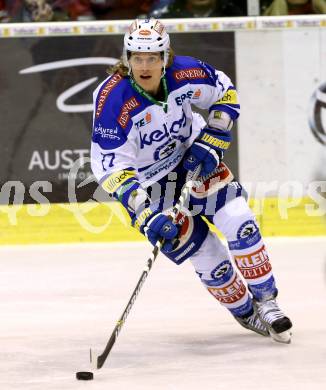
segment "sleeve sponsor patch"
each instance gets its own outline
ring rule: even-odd
[[[134,96],[124,103],[120,112],[120,114],[118,118],[118,122],[122,128],[126,128],[130,118],[130,112],[137,108],[140,104]]]
[[[99,95],[99,96],[96,109],[96,114],[95,114],[97,118],[99,117],[103,109],[106,100],[110,93],[119,83],[123,78],[122,76],[118,74],[114,74],[107,82],[104,87],[101,91]]]
[[[110,193],[114,193],[120,186],[128,180],[137,176],[135,171],[124,170],[120,170],[122,171],[115,172],[112,174],[105,180],[101,184],[104,190]]]
[[[174,72],[173,75],[174,79],[178,82],[182,81],[183,80],[201,79],[205,79],[209,77],[205,71],[202,68],[199,67],[195,68],[191,68],[179,70]]]
[[[239,104],[238,101],[237,93],[235,89],[229,89],[220,100],[213,104],[232,104],[236,105]]]

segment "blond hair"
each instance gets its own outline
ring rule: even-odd
[[[120,76],[124,77],[128,76],[129,72],[129,71],[128,67],[124,65],[122,58],[120,58],[120,60],[114,65],[108,68],[107,71],[108,74],[113,74],[118,73]],[[166,68],[170,67],[173,63],[174,57],[174,53],[173,49],[170,48],[169,52],[168,61],[166,67]]]

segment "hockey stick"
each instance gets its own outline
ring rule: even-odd
[[[97,369],[100,369],[104,364],[127,318],[148,275],[161,249],[163,243],[159,240],[154,247],[150,257],[147,261],[147,263],[135,288],[124,311],[118,321],[104,350],[101,354],[97,356],[97,361],[96,363]],[[171,213],[172,221],[175,221],[178,214],[180,210],[184,205],[190,193],[191,188],[196,185],[195,181],[199,174],[201,167],[200,164],[194,172],[190,172],[188,173],[185,185],[184,185],[180,196],[177,202],[173,208]],[[90,358],[92,362],[92,354],[90,351]]]

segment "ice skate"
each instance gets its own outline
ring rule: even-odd
[[[261,335],[266,336],[270,336],[269,331],[267,327],[262,323],[256,312],[253,312],[252,314],[247,317],[240,317],[234,316],[235,319],[245,328],[253,331]]]
[[[261,302],[255,301],[255,310],[261,321],[267,328],[272,338],[277,342],[289,344],[291,341],[291,336],[292,334],[290,330],[292,326],[292,322],[279,308],[275,299],[265,300]]]

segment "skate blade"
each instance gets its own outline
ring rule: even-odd
[[[289,330],[279,333],[276,333],[271,330],[270,329],[270,334],[274,341],[281,343],[288,344],[292,343],[291,342],[291,338],[292,334]]]

